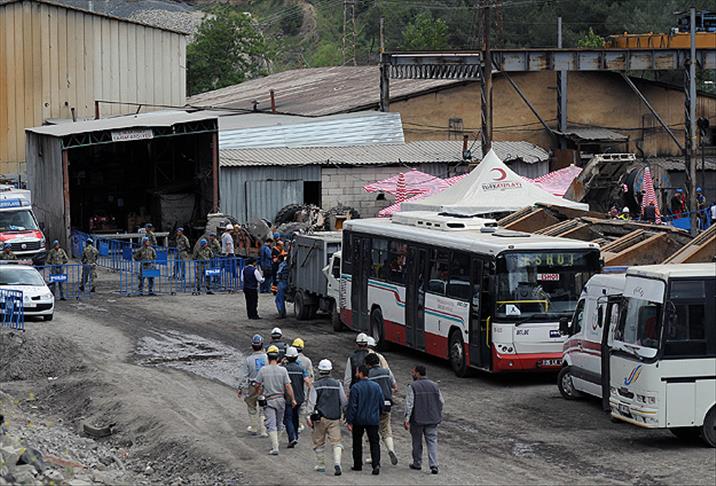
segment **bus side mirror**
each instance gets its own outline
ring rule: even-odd
[[[570,334],[570,330],[569,319],[566,317],[561,317],[559,321],[559,330],[560,334],[565,336]]]

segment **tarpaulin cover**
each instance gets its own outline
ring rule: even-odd
[[[405,184],[405,194],[408,196],[433,192],[436,188],[443,189],[449,186],[447,181],[438,177],[413,169],[412,169],[403,173]],[[401,174],[398,174],[389,178],[366,185],[362,188],[368,192],[381,192],[396,195],[398,194],[398,185]]]
[[[568,167],[551,172],[532,180],[532,182],[536,184],[546,191],[558,197],[563,197],[569,187],[575,178],[577,178],[583,169],[573,165],[568,166]]]
[[[429,188],[429,190],[420,194],[414,195],[405,201],[416,201],[424,198],[434,193],[439,192],[450,186],[455,184],[468,175],[466,174],[461,174],[456,176],[445,179],[438,179],[446,184],[438,183],[432,184]],[[397,202],[379,211],[378,216],[381,217],[390,217],[394,213],[400,211],[402,202],[396,199]]]

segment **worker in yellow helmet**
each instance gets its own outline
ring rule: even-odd
[[[312,360],[303,353],[305,344],[302,338],[295,338],[292,343],[292,345],[299,353],[297,361],[308,374],[305,384],[305,396],[308,397],[314,378],[314,370]],[[307,410],[305,406],[303,407],[302,416],[307,417],[313,411]],[[303,420],[299,425],[299,433],[304,430]]]

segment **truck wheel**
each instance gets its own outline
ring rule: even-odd
[[[450,333],[449,342],[449,346],[448,353],[451,366],[455,374],[459,377],[467,377],[469,374],[469,368],[467,362],[467,358],[464,351],[464,343],[461,335],[458,330],[454,330]]]
[[[370,319],[370,335],[375,339],[377,344],[376,347],[379,351],[384,351],[388,349],[388,344],[384,338],[384,320],[382,314],[381,308],[376,308],[371,312]]]
[[[716,448],[716,407],[713,407],[707,414],[704,420],[703,425],[701,429],[701,438],[709,447]]]
[[[294,297],[294,312],[296,319],[300,320],[304,320],[308,319],[308,315],[309,310],[306,301],[305,297],[301,291],[297,291]]]
[[[332,327],[335,332],[339,332],[343,330],[343,325],[340,318],[340,314],[335,301],[331,305],[330,312]]]
[[[574,400],[582,398],[582,393],[575,389],[570,366],[565,366],[559,372],[557,380],[558,389],[563,397],[568,400]]]

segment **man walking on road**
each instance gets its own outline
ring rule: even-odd
[[[290,346],[286,352],[286,361],[283,365],[288,372],[294,394],[296,404],[292,406],[287,402],[283,422],[287,432],[289,443],[287,448],[293,448],[298,443],[299,433],[299,415],[300,409],[305,399],[305,386],[308,379],[308,373],[297,361],[299,354],[295,347]]]
[[[63,265],[67,264],[69,260],[68,256],[64,249],[62,249],[58,240],[54,240],[52,249],[48,253],[46,261],[46,265],[51,265],[51,273],[57,281],[51,281],[50,288],[53,294],[55,294],[55,287],[59,285],[60,300],[65,300],[63,279],[67,280],[63,269]]]
[[[306,424],[312,428],[313,449],[316,455],[317,463],[313,470],[321,472],[325,471],[325,452],[324,448],[327,437],[333,450],[334,474],[339,477],[342,473],[341,464],[342,449],[340,423],[341,413],[347,402],[346,396],[342,385],[338,380],[331,377],[332,363],[326,359],[322,359],[318,365],[318,378],[310,390],[307,408],[310,414]]]
[[[397,384],[392,372],[388,369],[380,366],[379,360],[377,354],[373,353],[369,353],[365,359],[365,363],[369,370],[368,379],[380,386],[384,399],[384,406],[380,418],[379,430],[380,436],[388,452],[390,458],[391,464],[398,465],[398,459],[395,452],[391,426],[391,410],[393,402],[393,393],[397,391]]]
[[[390,369],[387,361],[384,356],[380,353],[376,351],[377,344],[376,339],[371,336],[367,336],[368,344],[368,352],[377,355],[379,362],[381,368],[385,368]]]
[[[423,447],[422,441],[424,436],[428,451],[429,466],[432,474],[438,474],[439,470],[438,455],[438,440],[437,429],[442,420],[442,410],[444,402],[442,395],[436,383],[426,378],[426,370],[424,366],[418,365],[411,370],[413,381],[408,387],[408,391],[405,403],[405,415],[404,426],[406,430],[410,430],[412,441],[412,452],[413,462],[409,465],[410,469],[421,470]]]
[[[282,330],[278,327],[274,327],[271,332],[271,340],[269,345],[273,345],[277,347],[279,351],[279,356],[278,360],[280,364],[285,357],[288,346],[286,342],[283,338]]]
[[[265,424],[271,443],[270,455],[279,455],[279,443],[278,434],[281,429],[287,403],[293,407],[297,405],[287,369],[278,365],[278,348],[272,345],[267,349],[268,365],[261,368],[256,376],[257,392],[263,396],[264,406]]]
[[[86,243],[81,256],[82,270],[81,284],[79,290],[83,293],[89,279],[91,286],[91,292],[95,292],[95,285],[97,277],[96,270],[97,261],[99,254],[98,250],[93,244],[93,238],[87,238]]]
[[[248,319],[253,320],[260,319],[257,309],[258,303],[258,287],[264,280],[264,278],[260,271],[255,267],[255,258],[248,258],[247,263],[243,270],[243,291],[245,298],[247,315]]]
[[[380,416],[383,409],[384,399],[380,386],[368,379],[369,371],[365,365],[359,365],[356,374],[356,382],[351,389],[346,414],[347,427],[352,434],[353,462],[352,470],[361,472],[363,463],[362,454],[362,443],[364,432],[367,434],[370,447],[372,474],[377,476],[380,472],[380,455],[379,432]]]
[[[368,353],[368,336],[364,333],[359,333],[356,337],[356,348],[352,354],[349,357],[346,364],[343,383],[344,387],[350,396],[350,389],[357,380],[356,376],[356,372],[359,366],[364,364],[365,357]]]
[[[268,364],[268,358],[264,350],[264,341],[262,336],[257,334],[253,336],[251,341],[252,353],[246,357],[243,364],[244,368],[243,372],[244,380],[238,391],[239,398],[243,398],[247,406],[249,416],[250,424],[247,428],[248,432],[254,435],[261,435],[261,437],[268,437],[265,426],[263,422],[264,417],[259,408],[257,402],[259,395],[256,388],[256,378],[260,370]]]

